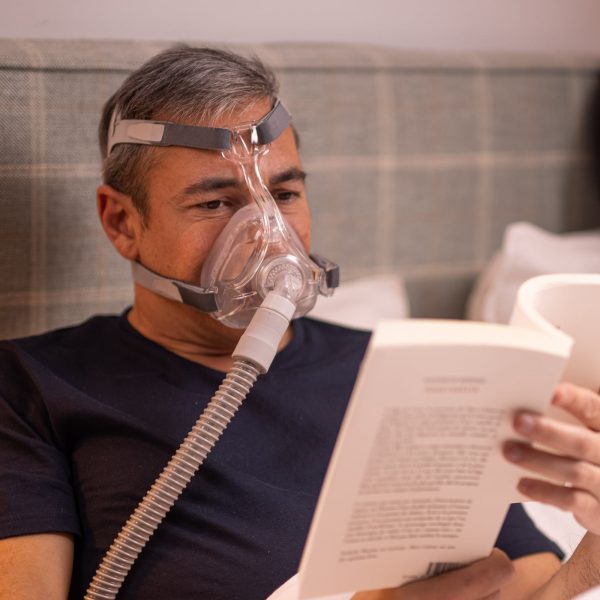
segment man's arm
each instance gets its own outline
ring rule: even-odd
[[[539,590],[540,586],[544,586],[561,568],[561,563],[556,555],[548,552],[521,557],[513,561],[515,571],[514,575],[501,589],[499,597],[502,600],[530,600],[536,597],[535,592]]]
[[[551,579],[548,583],[532,596],[530,600],[570,600],[575,596],[586,591],[600,583],[600,566],[596,557],[600,556],[600,537],[588,532],[580,543],[571,557]]]
[[[71,535],[59,533],[50,533],[22,536],[0,540],[0,600],[66,600],[70,586],[73,558],[73,539]]]

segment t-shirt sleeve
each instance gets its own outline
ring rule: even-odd
[[[0,372],[0,538],[36,533],[63,532],[79,534],[79,525],[71,481],[69,463],[54,436],[49,416],[38,390],[15,361],[0,352],[1,367]]]
[[[506,553],[512,560],[531,554],[550,552],[562,560],[564,555],[559,546],[539,531],[521,504],[512,504],[509,509],[495,545]]]

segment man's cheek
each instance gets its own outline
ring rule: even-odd
[[[307,211],[303,211],[302,214],[297,214],[286,216],[286,220],[288,224],[294,231],[300,240],[307,252],[310,250],[311,234],[310,218]]]
[[[300,236],[306,250],[308,252],[310,251],[311,243],[311,236],[310,223],[309,223],[305,225],[305,229],[304,230]]]

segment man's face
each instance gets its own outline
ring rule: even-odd
[[[158,273],[198,285],[203,264],[216,239],[234,212],[249,203],[254,202],[246,186],[240,169],[235,163],[223,158],[219,152],[170,147],[159,149],[159,157],[147,176],[148,219],[146,227],[141,230],[138,247],[140,263]],[[284,133],[271,144],[269,152],[261,158],[261,174],[289,225],[296,231],[307,250],[310,244],[310,219],[304,184],[304,175],[292,129],[288,127]],[[214,126],[230,128],[260,119],[271,109],[270,102],[265,100],[218,122]]]

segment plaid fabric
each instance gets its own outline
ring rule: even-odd
[[[600,200],[590,178],[590,161],[581,141],[589,99],[597,84],[598,61],[414,54],[387,48],[314,44],[277,44],[232,49],[255,53],[277,69],[282,81],[281,96],[293,114],[300,133],[314,220],[314,248],[340,263],[345,279],[389,270],[405,274],[414,316],[461,316],[472,279],[499,243],[505,225],[523,218],[556,232],[600,225]],[[132,69],[169,44],[141,42],[0,40],[0,337],[22,335],[76,322],[94,313],[121,311],[132,299],[128,267],[106,241],[95,216],[94,192],[100,178],[96,131],[101,105]]]

